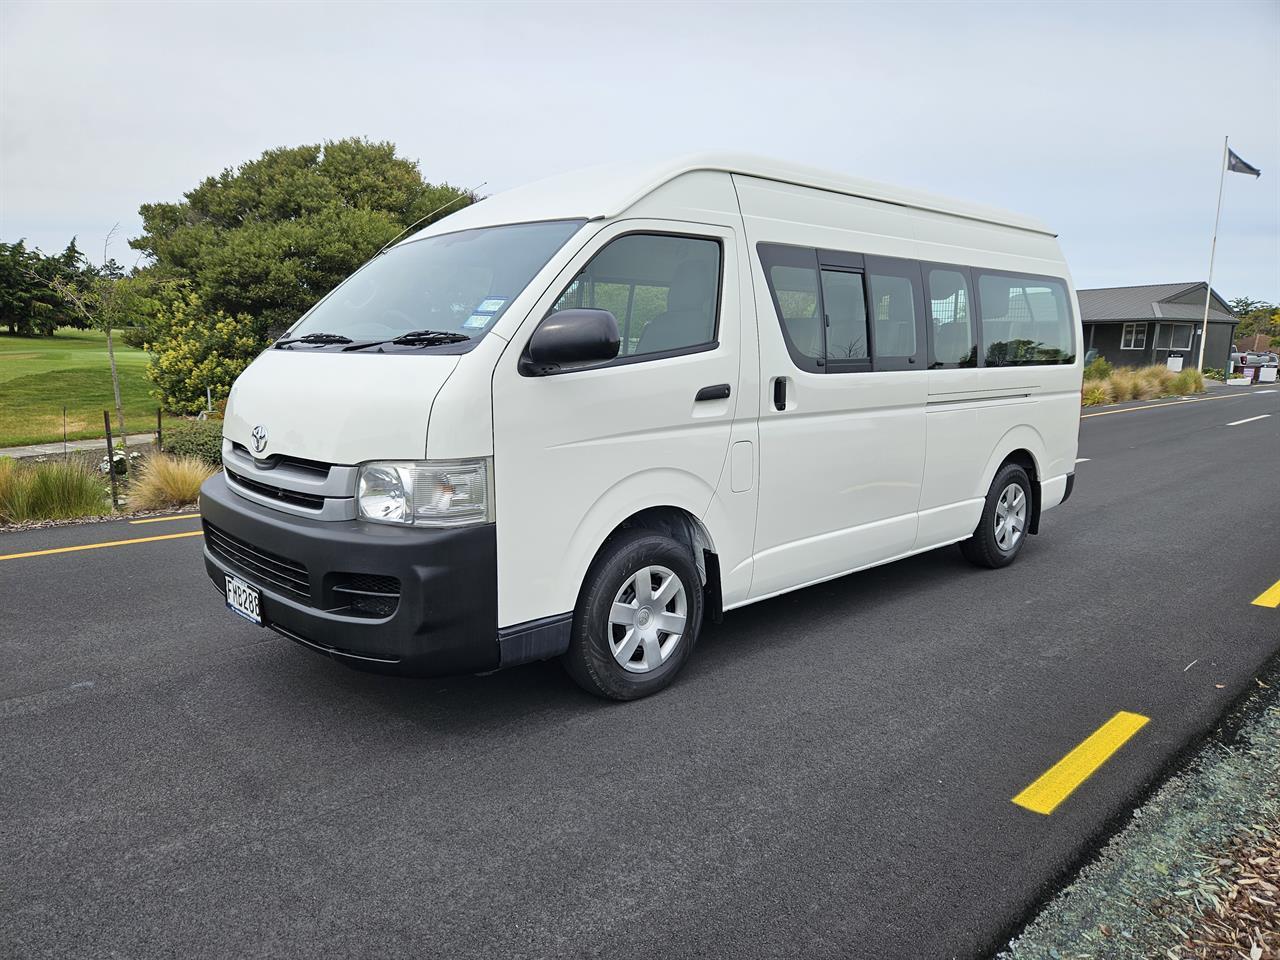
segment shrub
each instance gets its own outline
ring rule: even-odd
[[[1204,375],[1198,371],[1188,368],[1175,375],[1172,380],[1170,388],[1174,393],[1180,396],[1192,393],[1204,392]]]
[[[1141,380],[1133,370],[1122,369],[1114,372],[1109,379],[1112,395],[1115,402],[1122,402],[1140,398],[1141,388]]]
[[[1204,368],[1202,372],[1204,378],[1222,382],[1225,382],[1226,377],[1223,369],[1217,368]]]
[[[1105,380],[1110,377],[1113,372],[1113,365],[1103,357],[1098,356],[1084,368],[1084,381]]]
[[[100,515],[106,512],[105,488],[100,478],[82,461],[56,461],[26,465],[4,459],[0,464],[0,522],[38,521]]]
[[[222,422],[218,420],[184,420],[165,427],[164,435],[164,451],[182,457],[195,457],[214,467],[221,467]]]
[[[185,289],[177,289],[164,301],[147,323],[146,348],[151,355],[148,375],[156,386],[155,394],[166,410],[182,414],[195,414],[206,407],[206,387],[216,401],[226,399],[234,380],[270,342],[266,322],[245,314],[229,315],[220,310],[210,310],[197,294]]]
[[[1112,402],[1110,387],[1106,380],[1085,384],[1082,396],[1082,406],[1091,406],[1104,405]]]
[[[131,507],[142,509],[156,509],[186,505],[196,501],[202,483],[214,472],[214,468],[202,459],[191,456],[174,456],[160,454],[147,459],[139,469],[137,478],[130,488],[129,502]]]

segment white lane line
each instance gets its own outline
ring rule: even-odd
[[[1091,462],[1090,458],[1077,458],[1074,462],[1078,464],[1080,463]]]
[[[1270,417],[1270,413],[1261,415],[1228,423],[1227,426],[1234,426],[1241,425],[1263,419]]]
[[[1272,389],[1265,389],[1263,390],[1256,390],[1254,394],[1259,395],[1273,394],[1277,392],[1276,390]]]

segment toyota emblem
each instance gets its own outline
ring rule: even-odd
[[[265,426],[259,424],[254,427],[251,432],[251,436],[255,453],[260,454],[264,451],[267,445],[267,432]]]

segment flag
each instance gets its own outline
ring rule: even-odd
[[[1232,150],[1228,149],[1228,156],[1227,169],[1232,172],[1236,172],[1253,175],[1260,178],[1260,169],[1254,167],[1246,162],[1241,158]]]

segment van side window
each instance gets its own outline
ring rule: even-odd
[[[866,264],[872,319],[872,341],[875,370],[924,369],[924,363],[918,363],[923,315],[923,300],[918,262],[891,258],[867,256]]]
[[[718,240],[658,234],[631,234],[615,239],[594,255],[551,308],[552,313],[563,309],[585,307],[610,310],[618,321],[621,342],[619,357],[660,354],[711,346],[716,342],[721,270],[721,250]]]
[[[967,274],[963,270],[944,267],[925,267],[930,326],[930,368],[950,367],[969,368],[977,366],[977,350],[972,319],[972,299]]]
[[[839,373],[870,369],[870,337],[868,328],[866,298],[860,256],[779,244],[760,243],[757,247],[783,337],[793,361],[798,368],[812,372]]]
[[[977,283],[985,366],[1052,365],[1073,363],[1075,358],[1072,316],[1065,285],[1059,280],[982,272]]]
[[[845,360],[869,360],[871,355],[868,340],[866,300],[862,273],[824,268],[821,272],[823,309],[826,324],[827,358],[834,361]]]

